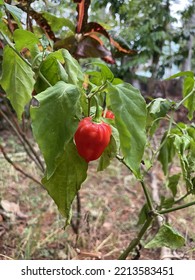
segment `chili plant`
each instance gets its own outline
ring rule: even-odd
[[[114,76],[110,69],[104,64],[95,62],[84,67],[88,69],[84,72],[79,63],[66,49],[52,50],[49,41],[44,38],[38,39],[36,35],[28,31],[20,29],[13,32],[13,42],[1,31],[1,35],[4,40],[2,72],[0,83],[20,122],[26,106],[30,105],[30,116],[33,134],[42,154],[46,168],[41,183],[55,202],[61,214],[66,220],[66,224],[71,223],[71,206],[87,176],[88,165],[91,160],[98,160],[98,171],[105,170],[112,162],[116,158],[133,174],[142,187],[145,198],[145,203],[139,217],[139,223],[142,225],[135,239],[131,240],[129,245],[118,258],[125,260],[141,241],[144,242],[144,235],[158,216],[162,216],[168,213],[194,205],[195,181],[195,127],[192,122],[195,106],[194,74],[190,72],[182,72],[170,78],[184,77],[183,92],[183,99],[177,102],[166,99],[157,98],[147,104],[138,89]],[[167,184],[171,191],[171,199],[168,204],[166,198],[158,204],[153,202],[150,186],[146,185],[146,176],[158,160],[161,164],[162,169],[167,179]],[[147,248],[166,246],[172,248],[177,248],[183,246],[185,242],[184,237],[164,221],[156,235],[143,245]],[[162,120],[168,124],[164,134],[156,150],[150,149],[150,144]],[[174,114],[182,105],[188,109],[188,123],[177,123],[174,119]],[[179,159],[181,172],[174,174],[169,174],[169,167],[175,158]],[[177,198],[177,187],[179,183],[185,183],[185,194],[181,197]],[[23,55],[22,50],[26,47],[30,52],[28,59]],[[187,197],[191,198],[191,202],[185,203],[183,199]],[[107,115],[108,111],[113,113]],[[149,155],[146,150],[150,150]]]

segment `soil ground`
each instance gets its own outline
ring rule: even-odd
[[[97,162],[90,163],[88,173],[88,177],[81,189],[80,193],[81,207],[79,233],[75,234],[71,226],[69,226],[64,230],[64,221],[63,217],[59,215],[57,208],[47,193],[43,188],[24,176],[13,168],[4,158],[0,153],[0,259],[53,259],[117,259],[123,250],[136,235],[140,227],[137,222],[139,213],[145,202],[142,190],[140,185],[126,167],[116,160],[103,172],[96,172],[97,166]],[[186,241],[185,246],[181,249],[172,251],[171,259],[195,259],[195,206],[169,214],[169,223],[175,228],[184,236]],[[6,151],[10,158],[19,166],[24,170],[36,178],[40,180],[41,174],[33,162],[30,161],[23,149],[17,142],[16,138],[6,130],[0,131]],[[143,260],[151,259],[155,260],[160,258],[160,249],[145,249],[140,247],[135,253],[129,256],[129,259],[139,259]],[[158,176],[159,184],[163,187],[164,176],[160,173],[158,165],[156,171]],[[144,240],[153,236],[154,232],[151,229],[148,234],[144,236]],[[76,201],[73,208],[73,221],[75,224],[76,206]]]

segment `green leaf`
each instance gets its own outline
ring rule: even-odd
[[[89,75],[90,79],[90,82],[98,86],[100,86],[102,83],[102,76],[100,72],[96,71],[87,71],[86,74]]]
[[[179,173],[177,174],[175,174],[169,177],[168,180],[168,187],[171,191],[174,197],[176,196],[177,192],[177,187],[181,174]]]
[[[72,138],[77,128],[78,122],[75,117],[79,109],[79,103],[80,93],[75,85],[67,84],[61,81],[54,86],[47,89],[35,96],[39,103],[39,107],[31,107],[31,113],[32,125],[33,133],[43,155],[47,166],[47,178],[49,179],[52,175],[57,167],[57,163],[58,157],[62,155],[64,151],[64,147]]]
[[[84,76],[81,68],[77,60],[73,58],[67,50],[63,49],[62,50],[62,54],[65,61],[65,65],[64,66],[66,71],[68,75],[68,82],[75,85],[82,86],[84,80]]]
[[[152,136],[155,132],[159,125],[161,119],[166,116],[167,113],[173,105],[175,103],[166,99],[161,98],[157,98],[153,100],[147,105],[148,112],[147,119],[147,126],[149,129],[150,136]]]
[[[180,156],[180,161],[182,169],[182,172],[184,179],[186,183],[186,187],[187,191],[190,191],[194,189],[194,187],[193,178],[192,178],[194,170],[192,172],[191,167],[191,162],[188,161],[188,159],[185,154],[181,155]]]
[[[174,136],[174,141],[173,143],[179,154],[183,155],[185,150],[187,150],[188,149],[190,145],[191,139],[189,136],[184,134],[184,135],[173,134]]]
[[[183,236],[170,226],[166,224],[162,225],[158,232],[152,240],[148,242],[145,246],[145,248],[149,249],[154,248],[159,248],[164,246],[172,249],[176,249],[181,247],[184,246],[185,242],[185,240]]]
[[[170,101],[166,99],[161,98],[157,98],[153,100],[149,105],[149,107],[148,105],[150,115],[151,115],[155,118],[157,118],[164,117],[167,113],[171,107],[173,103],[173,102]]]
[[[124,81],[119,78],[114,78],[112,82],[113,85],[122,84],[123,82]]]
[[[119,137],[117,129],[112,126],[112,134],[111,139],[109,144],[105,150],[100,158],[100,159],[97,171],[102,171],[108,167],[111,161],[116,155],[118,152],[120,143],[119,142]]]
[[[65,70],[61,64],[56,58],[54,55],[48,55],[48,57],[41,63],[39,71],[41,72],[41,73],[52,86],[56,84],[59,80],[60,81],[68,82],[68,76]],[[42,79],[39,75],[38,77],[35,85],[35,89],[37,93],[38,93],[47,89],[49,85],[44,81]]]
[[[20,28],[22,28],[22,25],[21,24],[23,11],[17,7],[12,5],[10,5],[6,3],[4,3],[4,4],[6,8],[11,14],[17,23]]]
[[[123,83],[123,81],[119,79],[115,78],[114,79],[114,75],[110,69],[104,64],[96,62],[94,62],[91,64],[99,67],[101,71],[87,71],[86,74],[88,74],[90,77],[90,82],[98,86],[99,86],[108,81],[112,82],[112,84],[116,85],[122,83]]]
[[[195,82],[194,78],[190,77],[186,77],[184,80],[183,85],[183,97],[185,97],[190,94],[189,98],[184,102],[184,105],[188,110],[189,111],[188,116],[189,119],[192,120],[195,109],[195,92],[194,85],[195,87]]]
[[[165,133],[161,141],[162,148],[161,146],[158,157],[158,160],[161,162],[164,174],[166,175],[168,171],[168,168],[169,164],[172,160],[175,154],[175,148],[173,144],[174,138],[175,137],[167,137],[167,133]]]
[[[190,135],[186,134],[187,130],[183,128],[183,134],[179,133],[175,128],[174,133],[174,140],[173,144],[177,152],[179,157],[182,170],[182,174],[184,179],[186,183],[186,187],[187,191],[189,191],[193,190],[193,175],[194,171],[193,166],[194,166],[193,159],[194,158],[193,155],[194,150],[193,149],[193,142],[194,142]],[[182,124],[179,125],[182,126]]]
[[[4,21],[1,20],[1,14],[0,16],[0,30],[2,34],[3,32],[4,37],[7,37],[5,38],[11,39],[12,37],[12,35],[7,25]]]
[[[62,50],[58,50],[58,51],[51,52],[48,56],[49,57],[54,57],[60,62],[63,64],[65,63],[63,62],[65,62],[62,54]]]
[[[21,119],[22,114],[24,110],[25,105],[27,105],[31,99],[31,95],[33,90],[34,82],[34,78],[33,80],[34,73],[28,65],[20,58],[18,54],[15,53],[13,49],[8,46],[4,48],[3,58],[2,71],[2,75],[0,83],[2,87],[5,91],[8,99],[10,100],[11,104],[16,112],[19,119]]]
[[[19,51],[20,51],[24,48],[28,48],[30,51],[30,52],[34,51],[35,47],[39,42],[39,40],[34,33],[31,32],[26,30],[16,29],[13,34],[13,36],[15,44],[15,48]]]
[[[146,106],[145,101],[138,89],[135,88],[129,84],[126,83],[122,84],[115,85],[109,84],[108,87],[108,97],[110,106],[112,110],[115,115],[115,121],[116,127],[119,133],[120,143],[121,148],[126,164],[129,166],[136,177],[140,177],[140,165],[141,161],[144,151],[146,140],[145,130],[146,122]]]
[[[73,143],[70,143],[65,146],[65,150],[61,156],[57,161],[57,167],[55,171],[52,176],[48,180],[45,176],[42,180],[43,185],[45,186],[49,194],[58,206],[60,213],[68,219],[70,214],[71,205],[75,197],[81,186],[82,182],[86,180],[87,174],[87,169],[88,165],[84,159],[79,156],[76,148]]]
[[[65,18],[61,18],[54,16],[54,15],[47,12],[43,12],[42,14],[43,16],[47,21],[50,26],[52,26],[52,30],[55,32],[59,32],[60,29],[63,29],[61,28],[65,26],[67,27],[74,32],[75,31],[75,27],[74,25],[69,19]]]
[[[167,80],[173,79],[178,77],[182,77],[185,76],[193,78],[194,77],[194,73],[191,71],[183,71],[185,72],[180,72],[169,77]]]
[[[49,38],[44,34],[43,33],[40,39],[40,42],[43,48],[43,50],[46,50],[50,45],[51,47],[51,42]]]
[[[172,197],[165,198],[164,196],[161,196],[161,202],[160,203],[161,209],[164,208],[171,208],[174,204],[174,198]]]
[[[113,82],[112,81],[114,80],[114,76],[111,70],[104,64],[96,62],[94,62],[91,64],[98,66],[101,70],[101,83],[103,83],[107,81]]]

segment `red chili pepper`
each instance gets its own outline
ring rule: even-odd
[[[105,116],[105,118],[114,119],[115,119],[115,116],[113,112],[109,110],[107,110]],[[104,116],[104,112],[103,110],[102,116]]]
[[[93,122],[91,117],[87,117],[80,121],[80,122],[77,130],[74,137],[77,149],[80,156],[84,158],[87,162],[95,160],[99,158],[102,154],[105,149],[108,145],[109,144],[112,131],[110,125],[107,124],[103,122],[99,123],[97,123]]]

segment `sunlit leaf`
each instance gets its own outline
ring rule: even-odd
[[[62,55],[64,59],[65,63],[64,67],[68,75],[68,82],[73,84],[81,86],[84,80],[84,75],[82,71],[81,67],[76,59],[73,58],[67,50],[63,49],[62,51]]]
[[[173,79],[179,77],[185,77],[185,76],[193,78],[194,77],[194,73],[191,71],[183,71],[185,72],[180,72],[169,77],[167,80]]]
[[[110,106],[112,110],[115,115],[115,121],[116,127],[119,133],[120,143],[122,152],[124,156],[126,164],[131,168],[136,177],[140,177],[140,165],[144,150],[146,141],[145,129],[146,123],[146,104],[144,99],[138,90],[129,84],[125,83],[116,85],[109,84],[108,89],[108,97]]]
[[[31,95],[33,90],[34,82],[34,73],[31,69],[19,56],[13,49],[8,46],[4,48],[2,68],[2,75],[0,83],[17,114],[18,118],[21,119],[22,114],[24,110],[25,105],[27,105],[31,99]]]
[[[185,240],[183,236],[170,226],[166,224],[162,225],[158,232],[152,240],[145,245],[145,248],[149,249],[154,248],[159,248],[165,246],[169,248],[174,249],[180,248],[185,245]]]
[[[69,28],[70,30],[75,31],[75,27],[73,23],[67,18],[61,18],[57,17],[54,15],[48,12],[43,12],[42,14],[45,19],[46,19],[48,23],[52,28],[53,31],[56,32],[57,32],[65,26]]]
[[[101,63],[95,62],[92,63],[92,64],[99,67],[101,70],[101,83],[106,82],[104,81],[108,81],[112,82],[114,80],[114,76],[112,72],[108,67],[107,65]]]
[[[191,77],[187,77],[184,79],[183,86],[183,97],[185,97],[190,94],[189,99],[188,97],[184,103],[184,106],[188,109],[189,113],[188,114],[189,119],[192,120],[194,114],[195,108],[195,88],[194,90],[195,83],[195,79]]]
[[[19,8],[13,5],[10,5],[6,3],[4,3],[5,7],[6,7],[7,11],[9,11],[11,15],[12,15],[15,20],[20,28],[22,27],[21,24],[22,17],[23,11]]]
[[[21,51],[24,47],[29,49],[30,50],[31,50],[33,46],[34,49],[34,45],[38,44],[39,42],[38,38],[37,37],[34,33],[30,32],[31,31],[17,29],[17,30],[14,31],[13,36],[15,42],[15,46],[18,51]]]
[[[53,54],[51,54],[41,63],[40,68],[39,70],[46,80],[53,86],[59,81],[69,82],[68,81],[68,76],[65,70],[61,64],[56,58]],[[36,82],[35,87],[36,92],[38,93],[47,89],[49,85],[48,84],[47,82],[46,82],[38,75]]]

